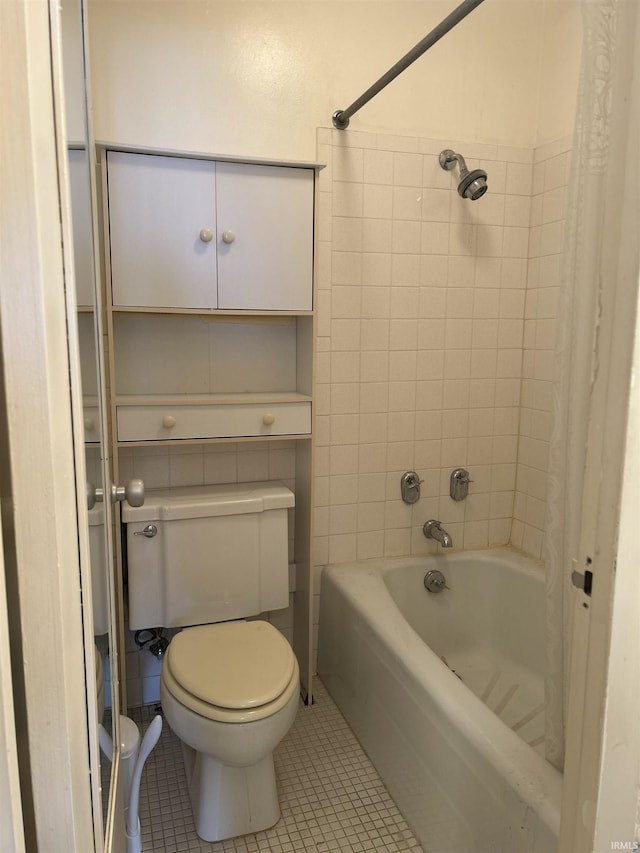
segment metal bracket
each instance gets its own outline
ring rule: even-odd
[[[593,583],[593,573],[588,569],[583,573],[574,570],[571,574],[571,581],[573,586],[583,591],[587,596],[591,596]],[[587,563],[591,564],[590,559]]]

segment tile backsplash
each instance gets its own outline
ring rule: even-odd
[[[535,150],[429,139],[318,129],[318,158],[328,166],[320,174],[318,213],[318,300],[316,371],[316,474],[315,561],[317,565],[376,557],[426,553],[439,547],[423,538],[422,525],[430,517],[441,519],[457,548],[470,549],[511,543],[540,558],[544,521],[555,322],[564,223],[570,139]],[[438,162],[439,151],[451,147],[465,155],[469,169],[487,170],[489,192],[475,203],[458,197],[456,172],[443,171]],[[458,465],[469,469],[473,481],[468,499],[457,504],[449,496],[449,475]],[[400,500],[400,476],[414,468],[423,480],[421,501],[409,507]]]

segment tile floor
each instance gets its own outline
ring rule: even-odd
[[[397,809],[381,780],[321,682],[316,680],[316,702],[311,708],[301,704],[294,726],[274,754],[280,795],[281,817],[276,826],[266,831],[222,842],[208,843],[199,839],[195,832],[185,781],[179,742],[165,723],[159,744],[149,758],[141,786],[140,813],[144,853],[177,853],[196,851],[209,853],[263,851],[286,853],[297,851],[350,851],[354,853],[408,851],[422,853],[422,849]],[[131,715],[144,731],[154,715],[153,705],[131,711]]]

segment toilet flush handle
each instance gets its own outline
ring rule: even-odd
[[[141,536],[145,536],[147,538],[151,538],[155,537],[158,531],[157,526],[153,524],[148,524],[140,531],[134,531],[133,535]]]

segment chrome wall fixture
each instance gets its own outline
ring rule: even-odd
[[[453,547],[453,542],[451,537],[447,531],[443,528],[439,520],[429,519],[423,526],[423,535],[428,539],[433,539],[438,542],[444,548],[449,548]]]
[[[420,485],[423,481],[415,471],[406,471],[401,478],[401,496],[403,501],[408,504],[416,503],[420,497]]]
[[[473,200],[479,199],[488,190],[487,179],[487,174],[484,170],[478,169],[469,172],[463,156],[450,149],[444,149],[439,156],[439,162],[441,167],[445,170],[450,171],[454,169],[457,163],[460,173],[460,180],[458,186],[458,192],[461,197]]]
[[[472,481],[467,470],[462,468],[456,468],[452,473],[450,477],[450,497],[455,501],[463,501],[468,495],[469,485]]]
[[[344,130],[348,127],[350,118],[363,106],[383,89],[432,46],[459,23],[485,0],[462,0],[464,1],[413,48],[346,109],[337,109],[332,116],[332,121],[335,128]]]

